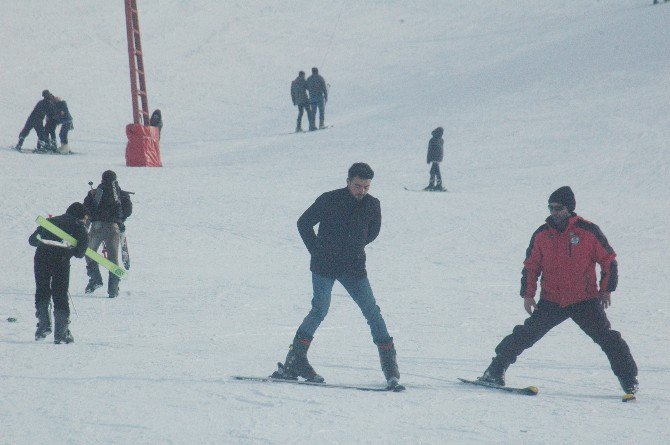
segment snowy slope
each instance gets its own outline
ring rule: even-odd
[[[11,146],[44,87],[67,100],[75,121],[70,143],[77,156],[39,156],[0,149],[1,226],[0,285],[0,444],[234,443],[666,443],[670,433],[667,276],[670,163],[668,140],[670,5],[650,6],[651,0],[437,1],[294,2],[146,0],[139,2],[150,106],[163,110],[162,169],[125,168],[125,126],[131,120],[123,3],[76,0],[67,3],[3,1],[0,28],[4,49],[0,54],[0,126],[3,149]],[[397,347],[405,394],[367,393],[232,381],[234,374],[268,375],[285,354],[296,328],[309,309],[311,289],[307,254],[294,226],[299,215],[322,192],[344,186],[347,168],[355,161],[369,162],[376,172],[371,193],[381,200],[384,220],[380,237],[367,249],[370,280]],[[601,350],[573,324],[565,322],[519,358],[506,374],[510,385],[537,384],[542,390],[537,398],[522,398],[464,387],[455,378],[478,376],[487,365],[499,340],[526,317],[517,293],[523,256],[532,232],[545,220],[547,195],[566,183],[576,191],[578,213],[600,225],[619,256],[620,282],[607,316],[629,343],[640,368],[640,400],[634,405],[619,403],[620,389]],[[32,248],[26,243],[38,214],[61,213],[109,168],[116,170],[123,188],[134,191],[135,213],[128,221],[132,266],[119,298],[110,301],[102,291],[86,297],[84,261],[73,260],[71,277],[73,345],[34,342]],[[310,350],[311,364],[332,383],[380,384],[382,376],[366,322],[341,286],[335,286],[331,309]],[[289,82],[301,71],[317,65],[331,87],[326,119],[333,129],[293,136],[296,112],[290,103]],[[428,180],[425,150],[432,128],[445,127],[445,194],[408,193],[402,186],[422,187]]]

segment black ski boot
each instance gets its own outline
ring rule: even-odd
[[[101,275],[97,264],[92,261],[87,262],[87,274],[89,277],[89,281],[86,287],[85,292],[87,294],[93,293],[97,289],[103,286],[102,276]]]
[[[482,376],[477,379],[484,382],[490,383],[501,386],[505,386],[505,371],[509,365],[503,364],[501,360],[497,357],[495,357],[489,366],[484,372]]]
[[[625,378],[619,377],[619,381],[622,388],[626,394],[635,394],[638,390],[639,383],[636,377],[631,377]]]
[[[37,328],[35,334],[35,341],[41,340],[45,338],[52,333],[51,316],[50,317],[49,305],[40,304],[40,306],[36,308],[36,316],[38,320],[37,324]]]
[[[55,324],[54,341],[55,344],[66,343],[66,344],[73,343],[74,339],[68,327],[69,325],[69,313],[63,310],[55,310],[54,313]]]
[[[109,298],[114,298],[118,296],[119,292],[119,281],[120,281],[119,277],[111,273],[109,274],[108,285],[108,294]]]
[[[389,388],[395,388],[399,386],[398,382],[400,377],[396,358],[397,356],[392,337],[389,342],[377,344],[381,366],[383,372]]]
[[[24,137],[19,137],[17,144],[14,148],[16,150],[20,152],[21,150],[22,152],[22,145],[25,139]]]
[[[306,356],[311,340],[303,336],[296,334],[292,344],[289,348],[289,351],[285,360],[284,364],[278,363],[278,370],[273,373],[270,377],[274,378],[290,380],[296,380],[299,376],[310,382],[323,383],[325,379],[316,373],[310,364]]]

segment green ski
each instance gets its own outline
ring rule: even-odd
[[[101,265],[120,278],[125,278],[127,275],[127,271],[121,267],[89,248],[88,248],[85,253],[90,259]],[[38,225],[44,228],[53,234],[68,242],[73,246],[77,245],[76,239],[52,223],[42,216],[38,216],[36,221]]]

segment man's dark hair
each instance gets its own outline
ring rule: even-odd
[[[318,68],[314,67],[312,69],[312,73],[314,74],[318,74]]]
[[[303,71],[299,71],[299,76],[304,76],[305,74],[305,72]]]
[[[355,177],[358,177],[362,179],[373,179],[374,175],[374,172],[368,164],[359,162],[360,163],[354,163],[350,168],[348,172],[348,179],[351,179]]]

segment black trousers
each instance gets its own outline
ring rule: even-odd
[[[441,174],[438,162],[433,162],[430,171],[430,181],[432,184],[436,180],[437,184],[441,185],[442,181]]]
[[[307,112],[308,122],[312,122],[311,113],[311,109],[309,103],[304,103],[306,104],[298,104],[298,109],[299,111],[297,119],[297,128],[301,127],[303,115],[305,111]]]
[[[62,145],[68,144],[68,132],[70,131],[72,124],[68,122],[62,124],[59,133],[59,137]],[[54,141],[56,140],[56,135],[55,130],[58,124],[54,124],[47,122],[45,129],[46,134]]]
[[[540,299],[537,308],[530,317],[525,320],[523,325],[517,325],[511,334],[504,338],[496,348],[495,352],[504,365],[512,364],[523,351],[533,345],[555,326],[570,318],[595,342],[599,345],[608,358],[612,370],[618,378],[628,379],[637,376],[638,369],[627,344],[623,339],[618,331],[612,330],[604,309],[598,300],[592,299],[562,308],[558,304]]]
[[[47,135],[42,120],[31,117],[29,117],[24,127],[21,131],[19,135],[20,138],[24,138],[28,136],[31,130],[34,129],[37,134],[39,141],[46,141]]]
[[[61,311],[69,316],[70,311],[68,297],[70,266],[69,258],[57,257],[36,257],[34,263],[34,272],[36,285],[35,302],[35,306],[38,312],[47,308],[52,297],[54,305],[54,312]]]

